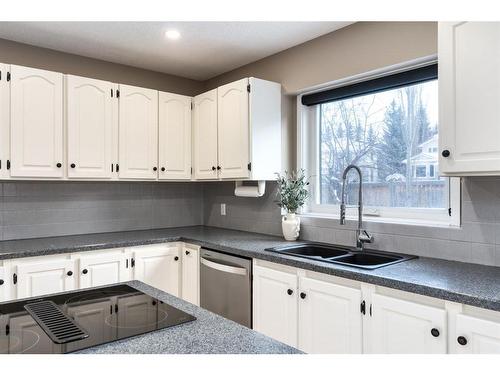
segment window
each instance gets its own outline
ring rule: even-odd
[[[357,164],[363,172],[363,198],[367,214],[393,219],[403,218],[408,220],[450,222],[450,191],[459,192],[459,185],[448,178],[440,177],[436,170],[438,158],[438,100],[437,66],[426,67],[355,83],[351,86],[347,85],[301,97],[302,106],[301,137],[302,160],[298,162],[312,175],[311,188],[311,200],[307,208],[310,213],[322,213],[338,215],[341,198],[343,170],[350,164]],[[355,173],[349,176],[346,192],[347,204],[356,204],[359,182]]]

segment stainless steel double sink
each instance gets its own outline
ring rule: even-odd
[[[406,255],[380,252],[376,251],[360,251],[353,248],[317,243],[310,243],[308,244],[298,244],[288,245],[264,249],[267,251],[319,261],[366,269],[374,269],[391,265],[405,261],[417,257]]]

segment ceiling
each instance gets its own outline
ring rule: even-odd
[[[353,22],[0,22],[0,38],[117,63],[128,65],[199,80],[205,80],[341,28]],[[174,41],[165,38],[165,31],[176,28],[181,34],[181,38]]]

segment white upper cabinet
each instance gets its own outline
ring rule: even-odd
[[[440,147],[439,154],[440,172],[449,175],[500,175],[500,47],[500,22],[439,22],[439,141]]]
[[[194,133],[193,139],[194,171],[194,179],[216,179],[218,176],[217,170],[218,162],[217,139],[217,88],[194,97],[193,131]]]
[[[63,75],[59,73],[13,65],[11,67],[11,177],[63,178]]]
[[[250,162],[249,147],[249,107],[247,87],[249,83],[247,78],[227,84],[217,88],[218,128],[218,157],[220,169],[219,178],[245,178],[249,177],[249,170],[248,166]]]
[[[231,179],[274,180],[276,172],[281,172],[281,86],[277,83],[254,78],[246,78],[221,86],[216,89],[194,97],[194,179]]]
[[[69,75],[66,79],[67,85],[67,169],[69,178],[91,178],[106,179],[112,177],[113,131],[112,103],[115,99],[113,93],[113,84],[109,82]]]
[[[159,145],[159,179],[164,180],[178,180],[191,178],[191,108],[192,98],[187,96],[161,92],[159,94],[159,135],[158,139]]]
[[[497,315],[497,320],[476,317],[465,314],[457,314],[456,321],[455,331],[450,340],[452,344],[451,352],[461,354],[500,354],[500,322]]]
[[[323,354],[362,354],[362,316],[360,312],[361,290],[302,276],[299,280],[300,289],[299,298],[299,329],[298,348],[306,353]]]
[[[371,329],[369,346],[372,352],[382,354],[447,354],[447,313],[445,309],[434,307],[374,293],[372,297],[372,306]]]
[[[0,178],[4,178],[9,176],[9,171],[7,168],[7,163],[10,163],[10,87],[7,79],[10,69],[9,65],[0,64]]]
[[[154,90],[124,85],[120,85],[119,91],[120,95],[119,100],[119,177],[122,179],[138,179],[153,180],[157,178],[158,172],[158,92]]]

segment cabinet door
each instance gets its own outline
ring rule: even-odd
[[[25,354],[48,354],[61,353],[61,346],[56,344],[47,336],[39,325],[31,316],[26,314],[24,315],[13,317],[9,320],[9,324],[12,338],[9,342],[9,353],[16,354],[22,353]]]
[[[79,284],[80,288],[94,287],[109,284],[117,283],[127,281],[130,279],[129,264],[125,254],[119,253],[114,253],[108,254],[104,253],[97,255],[83,255],[79,261]]]
[[[64,312],[69,316],[81,327],[88,332],[93,332],[87,339],[67,344],[67,351],[74,351],[83,347],[94,346],[99,344],[117,339],[116,316],[111,309],[112,303],[111,299],[104,299],[100,301],[89,303],[70,303],[65,305],[68,309]]]
[[[119,177],[126,179],[157,179],[158,129],[158,92],[154,90],[124,85],[120,85],[119,114]]]
[[[47,177],[58,178],[63,177],[63,99],[62,95],[63,89],[63,75],[59,73],[11,65],[11,177]]]
[[[143,247],[134,248],[134,258],[135,262],[134,279],[139,280],[175,296],[180,296],[180,276],[181,266],[179,249],[177,245],[162,244]]]
[[[218,175],[217,170],[218,163],[217,148],[217,89],[215,89],[194,97],[193,129],[194,133],[194,149],[193,153],[194,157],[194,175],[195,179],[216,179]]]
[[[142,294],[138,295],[132,295],[117,297],[117,304],[118,310],[117,321],[118,330],[117,337],[121,338],[143,333],[145,328],[149,327],[151,330],[158,329],[158,322],[157,317],[161,321],[165,315],[160,316],[159,310],[155,300],[150,296]]]
[[[41,260],[24,263],[20,263],[14,266],[17,278],[17,298],[26,298],[41,295],[63,292],[75,289],[75,263],[73,260],[61,259],[56,260],[40,261]]]
[[[7,277],[5,270],[5,268],[0,266],[0,302],[2,302],[8,299],[9,294],[7,288],[9,288],[10,287],[8,282]]]
[[[9,83],[6,78],[10,68],[8,65],[2,64],[0,62],[0,178],[7,178],[10,174],[8,169],[7,171],[7,160],[10,160],[10,88]]]
[[[462,314],[458,314],[456,322],[456,331],[451,341],[454,343],[454,352],[461,354],[469,353],[472,354],[500,354],[500,323],[488,320]],[[461,337],[462,344],[459,343],[458,338]]]
[[[249,177],[249,118],[248,95],[247,87],[248,83],[248,79],[243,79],[217,88],[218,118],[218,153],[219,165],[221,168],[219,175],[220,178],[245,178]]]
[[[109,82],[69,75],[66,79],[67,87],[67,154],[67,169],[69,178],[111,178],[112,148],[112,100],[112,91],[113,85]]]
[[[299,349],[308,353],[341,354],[362,354],[362,316],[360,312],[361,291],[353,288],[338,285],[305,277],[299,279],[300,286],[299,305]]]
[[[199,249],[193,249],[188,247],[184,247],[182,251],[182,298],[187,301],[195,305],[199,305],[199,291],[200,287],[199,280],[199,271],[200,267],[199,260]]]
[[[297,346],[297,276],[293,274],[255,265],[253,276],[253,329],[282,342],[295,347]]]
[[[370,342],[373,352],[385,354],[445,354],[447,350],[447,334],[446,313],[444,309],[428,306],[381,295],[374,293],[372,297],[372,315],[371,319],[372,329],[372,336]],[[438,336],[432,335],[433,329],[437,330]]]
[[[500,95],[500,22],[441,22],[439,26],[439,114],[440,172],[452,174],[500,174],[500,168]],[[442,153],[445,149],[449,151],[449,157],[443,157]]]
[[[191,179],[191,108],[192,98],[187,96],[160,92],[159,97],[159,178],[164,180],[173,179]]]

